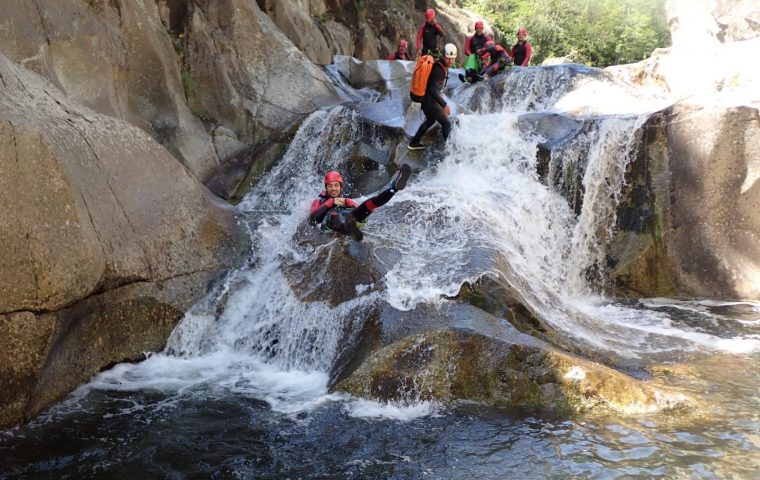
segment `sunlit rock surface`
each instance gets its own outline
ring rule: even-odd
[[[47,78],[74,100],[104,114],[123,119],[146,131],[186,165],[199,181],[208,182],[229,162],[234,169],[236,154],[214,142],[211,133],[218,125],[224,126],[246,145],[253,146],[272,137],[320,106],[337,101],[338,97],[322,71],[288,40],[254,2],[235,0],[225,4],[200,2],[129,2],[122,5],[104,1],[36,2],[32,8],[29,2],[11,0],[0,5],[0,17],[6,28],[0,28],[0,53]],[[230,195],[235,185],[221,192]]]
[[[725,101],[729,103],[758,101],[760,89],[760,66],[752,60],[760,47],[760,7],[757,2],[747,0],[714,2],[682,0],[669,0],[665,6],[671,27],[672,47],[662,50],[656,50],[650,58],[636,64],[611,67],[607,70],[628,75],[635,83],[664,87],[677,99],[691,96],[712,97],[712,101],[719,103]]]
[[[757,108],[743,106],[728,108],[682,102],[652,117],[644,127],[645,139],[639,155],[629,168],[625,197],[619,209],[618,226],[620,232],[611,253],[618,262],[615,272],[618,281],[643,295],[663,294],[729,298],[758,298],[760,294],[760,249],[757,240],[760,230],[760,125]]]
[[[357,371],[337,385],[337,389],[368,398],[398,402],[437,400],[446,402],[473,401],[500,408],[512,408],[529,412],[568,414],[611,411],[620,414],[637,414],[665,411],[689,410],[697,406],[684,396],[665,393],[613,370],[554,350],[532,344],[500,341],[471,331],[442,330],[407,337],[372,354]]]
[[[233,211],[213,196],[167,151],[143,131],[113,117],[98,114],[76,103],[47,81],[0,55],[0,197],[3,207],[0,211],[0,310],[8,327],[1,340],[7,374],[0,376],[4,385],[0,410],[0,423],[10,423],[30,416],[102,368],[119,360],[140,358],[145,351],[161,348],[169,331],[184,311],[205,291],[206,283],[239,261],[249,242]],[[16,372],[12,353],[19,348],[27,360]],[[42,381],[56,364],[53,384]],[[69,361],[57,364],[65,356]]]

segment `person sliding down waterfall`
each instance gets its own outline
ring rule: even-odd
[[[448,77],[448,68],[455,63],[457,55],[457,47],[450,43],[445,45],[443,59],[435,62],[430,72],[426,87],[424,96],[421,101],[421,108],[425,116],[425,120],[419,128],[408,145],[408,150],[420,150],[427,147],[419,141],[425,133],[437,121],[441,125],[443,138],[447,140],[451,127],[449,120],[450,108],[441,96],[441,90],[446,84]]]
[[[342,197],[343,179],[340,173],[336,171],[328,171],[324,178],[325,190],[312,203],[309,218],[310,224],[315,225],[320,224],[321,229],[327,231],[335,231],[346,234],[351,234],[356,241],[362,241],[363,235],[358,224],[364,222],[369,215],[378,207],[385,205],[393,196],[396,192],[404,189],[411,174],[411,167],[407,164],[403,164],[400,169],[394,176],[389,184],[384,187],[381,191],[359,205],[353,199]]]

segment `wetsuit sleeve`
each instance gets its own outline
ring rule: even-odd
[[[441,96],[440,91],[442,85],[445,80],[446,73],[443,66],[436,62],[433,67],[428,81],[427,90],[431,98],[443,108],[448,104],[445,101]]]
[[[327,211],[331,209],[334,205],[334,201],[332,198],[328,199],[323,203],[320,203],[322,199],[318,198],[312,202],[309,218],[310,223],[314,224],[319,223],[322,221]]]
[[[468,36],[466,37],[465,48],[465,54],[468,56],[472,54],[473,53],[471,50],[471,44],[472,36]]]
[[[525,46],[525,50],[526,54],[524,61],[523,61],[521,66],[528,66],[529,61],[531,57],[532,48],[530,43],[526,42]]]
[[[422,40],[424,28],[424,25],[423,25],[419,27],[416,42],[416,49],[418,52],[421,51],[422,47]]]
[[[446,38],[446,34],[443,28],[440,24],[436,23],[435,25],[439,35],[445,40]]]
[[[345,198],[345,204],[347,207],[356,208],[357,208],[359,204],[354,200],[349,198]]]

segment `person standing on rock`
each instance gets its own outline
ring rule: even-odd
[[[421,143],[421,139],[425,132],[437,122],[441,124],[443,137],[446,141],[452,127],[448,119],[450,112],[450,108],[442,97],[441,92],[447,81],[449,67],[454,64],[457,56],[457,50],[455,45],[450,43],[445,45],[444,50],[444,57],[440,60],[436,61],[430,72],[424,96],[421,102],[421,107],[426,119],[419,128],[408,145],[408,150],[420,150],[427,147]]]
[[[486,46],[486,42],[492,39],[490,35],[484,33],[484,22],[479,20],[475,22],[474,29],[475,27],[475,34],[466,38],[465,45],[465,55],[469,56],[477,53],[477,51]]]
[[[435,20],[436,13],[432,8],[428,8],[425,12],[425,23],[419,27],[416,44],[417,56],[423,55],[431,55],[437,59],[440,55],[438,39],[440,37],[442,41],[445,41],[445,33],[442,27]]]
[[[526,39],[528,33],[526,28],[522,27],[517,30],[517,41],[509,53],[510,56],[515,66],[528,66],[532,52],[532,46]]]
[[[408,48],[408,42],[404,39],[400,39],[398,45],[397,51],[389,56],[387,60],[412,60],[407,50]]]
[[[350,198],[342,198],[343,179],[340,173],[336,171],[328,171],[324,178],[325,190],[312,203],[309,218],[310,224],[315,225],[319,224],[321,229],[325,231],[335,231],[345,234],[351,234],[356,241],[361,241],[363,237],[359,223],[363,223],[375,209],[386,204],[396,192],[404,189],[411,175],[411,167],[407,164],[403,164],[390,181],[380,192],[360,204]]]

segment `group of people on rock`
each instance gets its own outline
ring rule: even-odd
[[[495,42],[489,35],[484,32],[484,23],[478,20],[475,24],[475,34],[467,37],[465,44],[465,52],[467,56],[464,75],[460,75],[460,79],[464,82],[472,83],[489,77],[505,69],[511,63],[517,66],[527,66],[530,60],[532,49],[530,43],[526,41],[527,29],[520,27],[517,32],[517,41],[509,51]]]
[[[361,204],[343,196],[343,178],[338,171],[328,171],[324,179],[325,190],[313,201],[309,216],[309,222],[325,231],[335,231],[350,235],[357,241],[363,240],[362,224],[374,210],[388,202],[396,192],[405,188],[411,174],[411,167],[404,163],[387,186]],[[441,93],[448,79],[448,70],[456,61],[458,48],[452,43],[446,43],[442,52],[438,46],[446,40],[445,30],[435,21],[436,12],[430,8],[425,11],[425,23],[419,27],[416,42],[416,55],[431,55],[435,60],[430,70],[424,95],[420,101],[425,120],[408,144],[409,150],[418,150],[427,147],[420,141],[426,131],[437,122],[441,125],[443,139],[447,139],[451,129],[449,118],[450,109]],[[465,44],[465,74],[459,77],[464,82],[473,83],[503,71],[511,62],[518,66],[527,66],[531,56],[531,44],[526,40],[527,31],[524,27],[517,30],[517,42],[509,51],[493,41],[492,37],[484,32],[484,22],[478,21],[474,24],[475,34],[467,37]],[[410,44],[404,39],[400,39],[396,52],[389,56],[388,60],[412,60],[408,49]]]
[[[409,143],[407,149],[416,150],[427,148],[420,140],[426,131],[437,122],[441,125],[443,139],[447,140],[451,127],[449,120],[450,109],[441,94],[441,90],[448,79],[448,69],[456,62],[457,50],[454,44],[446,43],[442,57],[438,48],[440,39],[447,38],[443,29],[436,21],[434,9],[428,9],[425,13],[425,22],[419,29],[417,39],[417,53],[430,55],[437,59],[430,73],[425,94],[420,103],[425,119]],[[505,69],[511,63],[520,66],[528,66],[531,54],[531,45],[526,40],[527,30],[521,27],[517,33],[517,42],[509,51],[493,41],[492,37],[484,32],[484,22],[478,21],[474,24],[475,34],[466,38],[465,45],[465,53],[467,57],[465,64],[465,74],[459,77],[463,82],[472,83],[489,77]]]
[[[465,65],[466,73],[463,77],[463,81],[471,82],[483,79],[504,70],[506,66],[512,63],[517,66],[528,66],[532,52],[532,46],[527,40],[528,31],[523,27],[519,28],[516,35],[517,39],[516,43],[508,50],[494,41],[491,35],[484,33],[484,22],[479,20],[474,25],[475,33],[467,37],[465,43],[465,54],[469,60]],[[429,7],[425,12],[425,22],[419,27],[416,40],[416,55],[431,55],[436,58],[441,58],[440,45],[446,41],[446,34],[442,26],[436,22],[436,11]],[[397,51],[389,56],[387,60],[412,60],[409,50],[409,42],[403,38],[398,41]],[[468,66],[477,66],[477,68],[468,68]]]

